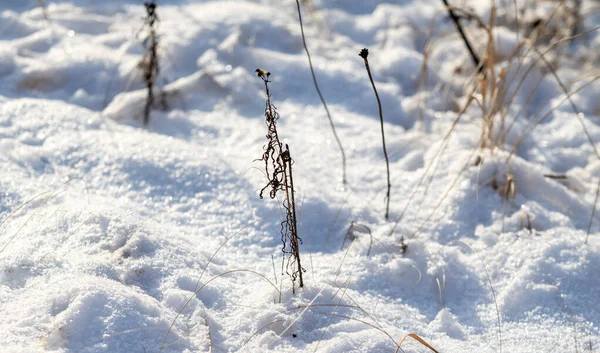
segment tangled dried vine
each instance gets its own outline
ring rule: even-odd
[[[264,82],[266,94],[265,119],[268,143],[264,147],[264,152],[261,159],[265,164],[265,170],[268,180],[267,185],[261,189],[259,195],[262,200],[264,192],[268,189],[270,198],[274,199],[279,191],[286,193],[283,205],[286,215],[285,219],[281,222],[281,236],[283,257],[286,264],[286,273],[291,277],[294,292],[297,279],[300,287],[304,286],[302,275],[304,271],[301,265],[299,246],[303,243],[298,235],[295,205],[294,187],[292,169],[293,161],[291,157],[289,146],[286,144],[284,149],[279,137],[276,124],[279,118],[279,114],[276,108],[271,102],[271,95],[268,84],[271,73],[262,69],[257,69],[256,73]]]

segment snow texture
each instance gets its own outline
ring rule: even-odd
[[[558,46],[547,54],[560,80],[574,93],[575,112],[550,69],[518,43],[531,34],[533,22],[553,16],[558,2],[517,1],[520,33],[515,32],[514,1],[499,2],[494,36],[496,67],[515,79],[506,91],[506,124],[515,121],[502,146],[479,149],[483,113],[474,101],[454,125],[471,89],[473,63],[439,0],[323,0],[301,1],[307,41],[320,87],[325,97],[348,159],[348,184],[342,184],[341,158],[324,110],[314,88],[293,0],[157,1],[160,71],[149,127],[141,124],[146,96],[141,70],[146,32],[143,2],[130,0],[64,0],[43,1],[3,0],[0,4],[0,335],[1,353],[260,352],[394,352],[403,336],[413,332],[441,352],[598,352],[600,348],[600,216],[596,212],[588,234],[600,171],[600,161],[582,128],[584,123],[593,141],[600,141],[600,84],[598,79],[598,30]],[[282,267],[281,236],[282,199],[259,199],[258,192],[267,182],[260,159],[266,141],[264,84],[255,74],[256,67],[270,70],[272,100],[279,112],[278,132],[292,152],[305,287],[294,290]],[[382,101],[392,180],[390,221],[384,220],[385,170],[376,101],[359,50],[370,48],[369,62]],[[581,31],[599,27],[598,2],[581,1]],[[476,22],[463,20],[478,53],[486,52],[487,34]],[[487,22],[492,12],[489,1],[455,1]],[[408,338],[402,346],[403,352],[426,352],[427,348]],[[561,10],[547,25],[557,33],[565,23]],[[506,65],[515,52],[523,56],[522,66]],[[553,39],[540,37],[540,49]],[[348,235],[350,223],[360,224]]]

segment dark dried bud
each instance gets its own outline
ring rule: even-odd
[[[264,78],[268,78],[271,74],[271,73],[263,69],[262,69],[259,68],[254,71],[256,72],[258,77]]]
[[[367,59],[369,53],[367,48],[364,48],[360,51],[359,56],[360,56],[364,59]]]

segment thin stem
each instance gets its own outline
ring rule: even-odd
[[[299,20],[304,48],[307,55],[308,60],[313,81],[316,91],[326,112],[332,132],[340,150],[342,158],[342,162],[343,182],[345,185],[347,183],[346,172],[346,158],[344,149],[336,131],[331,115],[325,100],[320,90],[314,70],[310,53],[307,46],[305,36],[300,6],[299,0],[296,0]]]
[[[145,40],[150,40],[150,45],[146,54],[149,61],[144,60],[144,64],[146,65],[144,72],[144,78],[147,89],[147,97],[144,109],[143,121],[144,125],[148,125],[150,118],[150,114],[154,101],[154,95],[153,91],[155,80],[159,73],[159,61],[157,52],[158,42],[155,24],[158,19],[156,12],[156,4],[153,2],[146,2],[145,5],[147,13],[146,23],[149,28],[149,37]]]
[[[447,0],[442,0],[447,9],[448,13],[450,17],[454,23],[466,46],[470,54],[474,64],[478,69],[480,73],[484,70],[484,65],[480,65],[480,59],[473,49],[459,21],[459,19],[452,9]]]
[[[365,48],[358,54],[364,59],[364,63],[371,83],[378,103],[380,120],[383,149],[385,159],[386,163],[387,173],[387,184],[386,205],[386,209],[385,218],[387,221],[389,217],[389,213],[390,193],[391,187],[390,174],[389,161],[386,147],[384,129],[384,125],[381,102],[374,82],[368,61],[368,49]]]
[[[292,209],[287,211],[291,213],[291,227],[292,225],[291,234],[292,238],[291,240],[292,250],[296,259],[298,267],[299,286],[301,289],[304,285],[302,276],[303,270],[301,264],[299,246],[299,239],[298,234],[296,213],[295,204],[294,189],[292,169],[292,161],[289,147],[286,143],[287,161],[288,166],[289,185],[291,204],[289,208]]]

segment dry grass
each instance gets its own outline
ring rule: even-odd
[[[416,195],[422,194],[421,208],[448,144],[449,139],[458,125],[463,115],[473,104],[480,109],[482,120],[478,148],[493,154],[499,151],[505,151],[507,156],[506,163],[511,171],[510,160],[530,133],[563,104],[568,102],[580,123],[582,131],[590,143],[597,157],[600,157],[580,111],[571,98],[575,94],[600,78],[600,74],[587,74],[581,78],[583,82],[570,90],[560,79],[555,65],[547,57],[549,53],[554,53],[562,46],[590,32],[578,32],[573,35],[564,35],[555,39],[560,32],[547,28],[554,17],[563,15],[561,2],[556,7],[549,18],[540,21],[526,38],[519,37],[518,45],[511,54],[504,58],[498,53],[495,42],[497,9],[493,6],[486,22],[467,10],[451,6],[447,7],[448,12],[458,13],[474,21],[486,36],[483,55],[479,56],[467,38],[466,31],[455,21],[467,48],[473,61],[478,64],[465,88],[468,93],[464,97],[465,102],[435,155],[423,174],[391,231],[392,234],[410,207]],[[528,119],[527,126],[514,143],[508,144],[508,136],[537,91],[540,81],[527,92],[523,92],[524,85],[535,68],[552,76],[562,91],[564,98],[549,109],[544,104]],[[475,165],[480,166],[485,160],[473,149],[464,166],[437,203],[433,210],[408,238],[416,236],[431,219],[458,182],[476,155]],[[510,174],[503,177],[506,181],[499,190],[504,200],[503,214],[507,214],[509,202],[514,199],[518,185],[515,185],[514,178]],[[513,105],[518,94],[527,96],[525,101],[517,110]],[[596,197],[591,213],[589,231],[595,214]],[[526,26],[518,23],[518,16],[515,12],[516,30]],[[597,195],[600,195],[600,181],[597,188]],[[525,226],[531,228],[530,220]],[[429,56],[424,54],[424,63]],[[420,188],[425,184],[425,192]],[[504,231],[504,215],[502,225]],[[529,214],[523,217],[531,218]]]

